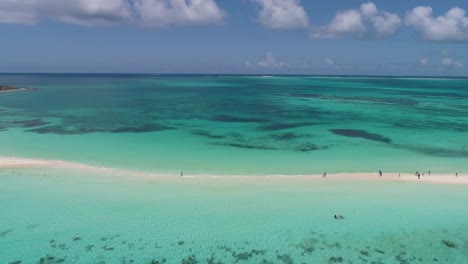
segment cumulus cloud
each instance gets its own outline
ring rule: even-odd
[[[457,61],[452,58],[444,58],[441,60],[441,64],[447,67],[456,68],[463,68],[464,66],[461,62]]]
[[[225,15],[223,11],[218,6],[214,0],[134,0],[134,7],[143,25],[148,26],[154,26],[158,27],[172,25],[186,25],[203,24],[216,23],[222,21]]]
[[[409,12],[406,16],[405,21],[407,25],[411,26],[422,35],[423,38],[430,41],[468,41],[468,17],[465,16],[466,12],[465,10],[458,7],[451,8],[445,15],[434,17],[432,13],[433,11],[431,6],[418,6]]]
[[[68,1],[54,0],[24,0],[20,1],[12,0],[2,0],[0,3],[0,23],[29,24],[29,25],[38,23],[43,19],[51,19],[73,24],[84,25],[108,25],[121,22],[130,18],[130,14],[128,2],[124,0],[109,0],[105,1],[83,0]]]
[[[268,52],[266,55],[256,62],[253,62],[247,61],[245,64],[246,67],[251,67],[270,68],[275,69],[287,67],[287,64],[283,62],[277,60],[271,52]]]
[[[224,17],[224,13],[218,6],[214,0],[107,0],[103,1],[91,0],[75,0],[71,1],[57,0],[0,0],[0,23],[25,24],[36,24],[45,19],[54,20],[72,24],[85,25],[89,26],[96,25],[110,25],[132,21],[147,26],[157,26],[180,25],[186,24],[195,25],[212,23],[221,21]]]
[[[363,36],[369,29],[379,36],[385,36],[390,35],[396,32],[402,24],[402,20],[398,15],[378,10],[377,6],[372,1],[361,5],[359,9],[353,9],[342,11],[338,11],[330,24],[320,28],[316,28],[312,30],[311,35],[312,38],[331,38],[349,35],[356,36]]]
[[[261,24],[267,27],[274,29],[294,29],[307,28],[309,25],[309,19],[307,14],[305,10],[301,5],[299,0],[252,0],[259,4],[261,8],[259,15],[259,20]]]

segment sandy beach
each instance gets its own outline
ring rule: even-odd
[[[390,181],[413,182],[429,183],[450,184],[459,184],[468,185],[468,178],[462,174],[458,174],[458,176],[446,174],[434,174],[422,176],[419,180],[414,174],[402,173],[384,173],[380,178],[378,173],[371,173],[367,172],[359,173],[345,173],[327,174],[326,178],[321,175],[221,175],[207,175],[196,174],[194,175],[186,174],[182,177],[175,175],[137,171],[127,170],[115,168],[100,167],[79,163],[56,160],[37,159],[0,156],[0,169],[19,169],[42,168],[79,170],[101,174],[116,176],[142,177],[146,179],[156,178],[159,179],[181,179],[201,181],[217,179],[220,180],[251,181],[287,181]]]

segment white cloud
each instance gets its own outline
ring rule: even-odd
[[[354,10],[348,10],[343,12],[338,12],[330,25],[328,30],[334,34],[340,35],[341,34],[361,34],[365,31],[365,27],[363,22],[361,12]]]
[[[329,58],[325,58],[323,61],[326,65],[331,66],[335,65],[334,64],[334,60]]]
[[[429,60],[427,58],[423,58],[419,60],[419,65],[423,66],[427,66],[429,64]]]
[[[309,19],[307,14],[305,10],[301,5],[299,0],[253,0],[261,6],[261,9],[259,15],[259,20],[261,24],[267,27],[274,29],[290,29],[307,28],[309,25]]]
[[[71,1],[59,0],[0,0],[0,23],[29,24],[29,25],[36,24],[45,19],[59,21],[72,24],[85,25],[89,26],[96,25],[109,25],[133,21],[142,25],[151,26],[188,25],[196,25],[214,23],[221,21],[225,16],[224,12],[220,9],[214,0],[75,0]]]
[[[224,11],[220,9],[214,0],[134,0],[134,7],[143,25],[159,27],[171,25],[196,25],[222,22],[225,15]]]
[[[254,62],[246,61],[245,64],[246,67],[251,67],[270,68],[282,68],[287,67],[287,64],[283,62],[279,61],[277,61],[273,54],[270,52],[269,51],[266,55],[256,62]]]
[[[353,9],[342,11],[338,11],[330,24],[326,26],[317,29],[313,29],[311,33],[311,38],[330,38],[349,35],[361,37],[368,31],[368,27],[371,27],[374,33],[379,36],[384,36],[393,34],[398,30],[402,23],[401,19],[398,15],[379,10],[373,2],[361,4],[360,9]]]
[[[129,4],[124,0],[110,0],[104,1],[82,0],[69,1],[53,0],[24,0],[20,1],[12,0],[0,0],[0,23],[29,24],[35,24],[39,22],[43,19],[51,19],[73,24],[84,25],[108,25],[121,22],[130,18]]]
[[[441,60],[441,64],[447,67],[459,68],[463,68],[464,66],[461,62],[457,61],[452,58],[444,58]]]
[[[418,6],[409,12],[406,16],[405,20],[406,24],[413,27],[421,34],[424,39],[431,41],[468,41],[468,17],[465,16],[465,10],[458,7],[451,8],[445,15],[436,17],[432,16],[432,7],[428,6]]]

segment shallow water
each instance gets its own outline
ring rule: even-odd
[[[328,172],[366,172],[382,170],[396,172],[430,171],[443,173],[468,172],[468,79],[344,77],[277,76],[268,78],[257,76],[140,75],[4,75],[0,76],[0,83],[35,88],[29,92],[0,94],[0,155],[39,158],[49,158],[88,163],[95,165],[148,171],[178,173],[182,170],[187,174],[306,174]]]
[[[21,170],[0,170],[0,206],[2,213],[0,220],[0,263],[96,263],[358,263],[468,263],[468,212],[465,207],[468,194],[465,186],[382,181],[321,181],[238,178],[234,179],[138,179],[101,175],[89,175],[75,171],[23,169]],[[343,214],[345,219],[336,221],[333,214]]]

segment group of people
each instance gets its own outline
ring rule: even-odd
[[[421,177],[421,173],[418,171],[416,171],[415,174],[418,178],[419,180]],[[383,174],[381,170],[380,169],[378,173],[381,178]],[[431,171],[429,169],[428,173],[429,177],[431,175]],[[457,173],[456,171],[455,176],[458,177],[458,172]],[[426,175],[424,174],[426,173],[422,172],[422,176]],[[399,177],[401,177],[400,173],[399,172]]]

